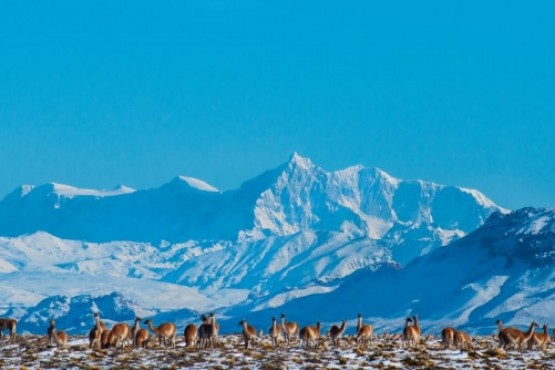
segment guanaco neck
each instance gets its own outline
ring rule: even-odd
[[[274,318],[272,321],[272,328],[275,334],[276,332],[277,334],[278,327],[277,323],[277,319]]]
[[[357,329],[357,333],[362,328],[363,324],[362,314],[361,316],[359,313],[358,318]]]
[[[157,334],[157,328],[155,327],[154,326],[152,321],[150,319],[147,323],[147,324],[149,328],[153,333]]]
[[[97,315],[99,314],[95,315],[95,325],[97,329],[100,329],[101,328],[101,324],[99,315]]]
[[[534,329],[536,325],[536,324],[534,321],[530,326],[526,335],[524,339],[524,341],[527,341],[531,339],[531,338],[534,334]]]
[[[133,335],[135,335],[138,331],[140,328],[140,322],[142,319],[140,318],[136,318],[132,330]]]

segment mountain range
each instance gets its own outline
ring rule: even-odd
[[[163,317],[176,317],[183,321],[191,319],[192,313],[216,309],[225,317],[247,316],[263,321],[263,316],[281,309],[300,314],[305,305],[320,307],[322,319],[331,320],[344,314],[345,306],[390,323],[380,326],[384,330],[398,326],[397,319],[410,311],[422,312],[424,324],[434,327],[448,320],[473,328],[483,324],[475,312],[508,303],[500,297],[501,287],[513,286],[502,295],[514,300],[513,295],[526,290],[511,279],[553,265],[553,259],[520,258],[533,252],[553,256],[553,210],[529,209],[512,212],[498,206],[477,190],[422,181],[397,179],[378,169],[358,165],[329,173],[298,154],[293,154],[287,162],[244,183],[237,190],[221,191],[201,180],[180,176],[157,188],[137,190],[122,186],[109,190],[82,189],[54,183],[39,186],[23,185],[6,196],[0,203],[0,301],[5,303],[3,310],[26,321],[31,317],[44,316],[43,301],[55,297],[71,305],[72,299],[89,302],[101,297],[118,294],[133,302],[132,309]],[[51,312],[74,323],[80,321],[73,317],[70,310]],[[376,305],[374,293],[360,296],[360,288],[387,297]],[[519,315],[509,310],[498,313],[516,321]],[[432,314],[433,300],[442,299],[441,309]],[[541,275],[540,281],[550,287],[553,276]],[[552,295],[540,289],[533,297],[545,296],[552,301]],[[454,296],[451,307],[442,297],[448,293]],[[460,313],[454,306],[466,305],[468,310]],[[36,327],[22,323],[25,330],[36,331]],[[511,263],[519,269],[506,271],[506,265]],[[483,270],[478,269],[473,261],[482,261]],[[340,301],[346,303],[341,312]]]

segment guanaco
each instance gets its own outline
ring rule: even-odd
[[[443,329],[441,334],[442,338],[442,344],[444,349],[451,349],[451,347],[453,347],[457,330],[451,327],[447,327]]]
[[[335,348],[340,348],[340,346],[339,342],[341,337],[345,331],[346,329],[346,322],[344,319],[341,324],[341,326],[334,325],[333,324],[328,333],[328,335],[331,339],[333,344],[334,344]]]
[[[278,326],[276,317],[272,317],[272,325],[270,329],[269,330],[269,335],[275,347],[278,347],[278,342],[280,338],[281,340],[281,330],[280,326]]]
[[[289,344],[293,336],[296,335],[298,336],[299,328],[298,324],[295,322],[286,322],[285,320],[286,316],[283,312],[281,315],[282,322],[281,320],[281,328],[283,331],[286,342],[289,346]]]
[[[17,320],[10,318],[0,318],[0,340],[2,335],[2,331],[7,330],[9,330],[9,338],[8,343],[10,343],[15,340],[17,324]]]
[[[159,341],[159,345],[163,343],[165,349],[167,347],[168,341],[171,346],[171,348],[175,348],[175,339],[177,331],[176,325],[170,322],[163,323],[157,327],[155,327],[151,319],[149,319],[144,322],[145,325],[148,325],[149,329],[155,334]]]
[[[129,324],[125,323],[118,323],[113,326],[110,332],[108,340],[110,346],[117,347],[118,343],[121,344],[121,348],[125,347],[128,341],[133,341],[132,334],[132,330]]]
[[[544,350],[545,352],[548,341],[549,341],[548,326],[549,325],[545,324],[543,326],[543,333],[534,333],[532,337],[528,342],[528,349],[532,349],[534,345],[538,346],[543,352]]]
[[[301,345],[303,339],[304,339],[306,343],[306,347],[308,348],[310,347],[310,343],[311,341],[315,341],[316,343],[315,347],[318,348],[319,346],[319,342],[321,326],[321,322],[319,321],[318,320],[316,327],[312,326],[307,326],[302,328],[299,332],[299,337],[300,341],[299,345]]]
[[[362,314],[360,313],[358,314],[357,329],[357,336],[356,334],[357,343],[360,347],[360,344],[364,344],[365,348],[367,346],[369,341],[371,338],[373,331],[373,327],[367,323],[366,326],[363,322]]]
[[[107,330],[102,331],[101,338],[101,347],[102,349],[106,349],[110,347],[110,342],[109,342],[111,331],[110,329],[105,329]]]
[[[194,347],[196,343],[197,339],[197,328],[195,324],[190,324],[185,327],[184,332],[184,336],[185,342],[187,347]]]
[[[55,320],[51,317],[50,324],[50,325],[47,331],[48,344],[51,346],[56,345],[59,347],[64,348],[67,346],[68,339],[68,335],[63,331],[57,331],[56,329],[56,325]]]
[[[511,344],[521,350],[523,350],[523,346],[534,336],[534,329],[539,325],[533,321],[530,326],[527,332],[525,333],[522,331],[512,327],[503,329],[499,334],[500,340],[503,344],[503,348],[505,349]]]
[[[209,338],[210,346],[213,348],[217,347],[217,339],[219,332],[219,325],[216,320],[216,316],[215,313],[211,313],[208,320],[209,320],[210,327],[209,332]]]
[[[104,324],[100,319],[99,315],[96,311],[93,315],[95,323],[94,327],[93,327],[89,333],[89,339],[90,349],[101,348],[102,346],[101,341],[101,337],[103,332],[106,328]]]
[[[256,330],[253,326],[249,325],[245,319],[244,319],[239,322],[239,325],[243,328],[242,333],[245,343],[245,348],[249,348],[249,343],[252,343],[252,346],[254,346],[254,342],[257,338]]]
[[[149,338],[149,334],[147,330],[143,328],[137,330],[134,341],[135,347],[139,347],[146,348]]]
[[[465,348],[468,349],[473,349],[472,340],[470,336],[465,332],[464,331],[456,330],[454,340],[454,344],[456,348],[461,349]]]
[[[405,320],[405,327],[404,327],[402,336],[403,338],[403,342],[405,343],[406,347],[410,347],[414,348],[417,346],[419,339],[420,335],[418,330],[415,325],[410,325],[410,323],[414,320],[409,317],[408,316]]]

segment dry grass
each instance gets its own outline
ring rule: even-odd
[[[530,351],[506,351],[498,348],[491,337],[474,338],[474,350],[443,350],[437,338],[429,336],[419,344],[418,349],[402,349],[398,338],[392,335],[375,337],[367,348],[358,348],[356,342],[347,338],[342,341],[340,350],[335,348],[329,342],[321,342],[318,349],[295,346],[287,348],[282,342],[280,348],[274,348],[268,337],[258,341],[254,348],[245,349],[243,340],[237,335],[222,336],[216,349],[185,348],[183,341],[179,340],[176,349],[166,350],[154,345],[146,349],[129,348],[90,351],[85,337],[72,337],[67,350],[49,347],[43,337],[29,335],[19,336],[15,344],[9,344],[5,341],[0,342],[0,369],[47,369],[76,368],[92,370],[107,369],[148,369],[152,368],[171,369],[262,369],[266,370],[289,369],[423,369],[493,369],[524,368],[541,370],[555,368],[555,347],[552,342],[545,352],[536,350]]]

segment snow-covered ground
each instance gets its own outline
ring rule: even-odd
[[[424,338],[417,349],[404,349],[398,335],[376,336],[367,348],[358,348],[353,338],[343,338],[339,349],[333,348],[330,341],[321,340],[319,348],[305,348],[304,343],[300,348],[296,339],[291,347],[286,347],[282,341],[279,348],[274,348],[268,337],[261,338],[253,348],[245,349],[242,338],[238,335],[226,335],[219,338],[218,347],[214,349],[186,348],[182,337],[178,339],[176,348],[165,350],[152,341],[146,349],[127,348],[119,349],[89,350],[88,339],[81,337],[71,337],[67,349],[49,348],[44,336],[19,336],[15,344],[8,344],[5,337],[0,343],[0,368],[61,369],[126,369],[130,368],[139,369],[164,368],[181,369],[383,369],[418,369],[427,368],[460,369],[555,369],[555,346],[551,343],[544,352],[537,349],[524,351],[496,349],[496,344],[491,336],[473,338],[474,350],[442,350],[439,338],[428,336]]]

